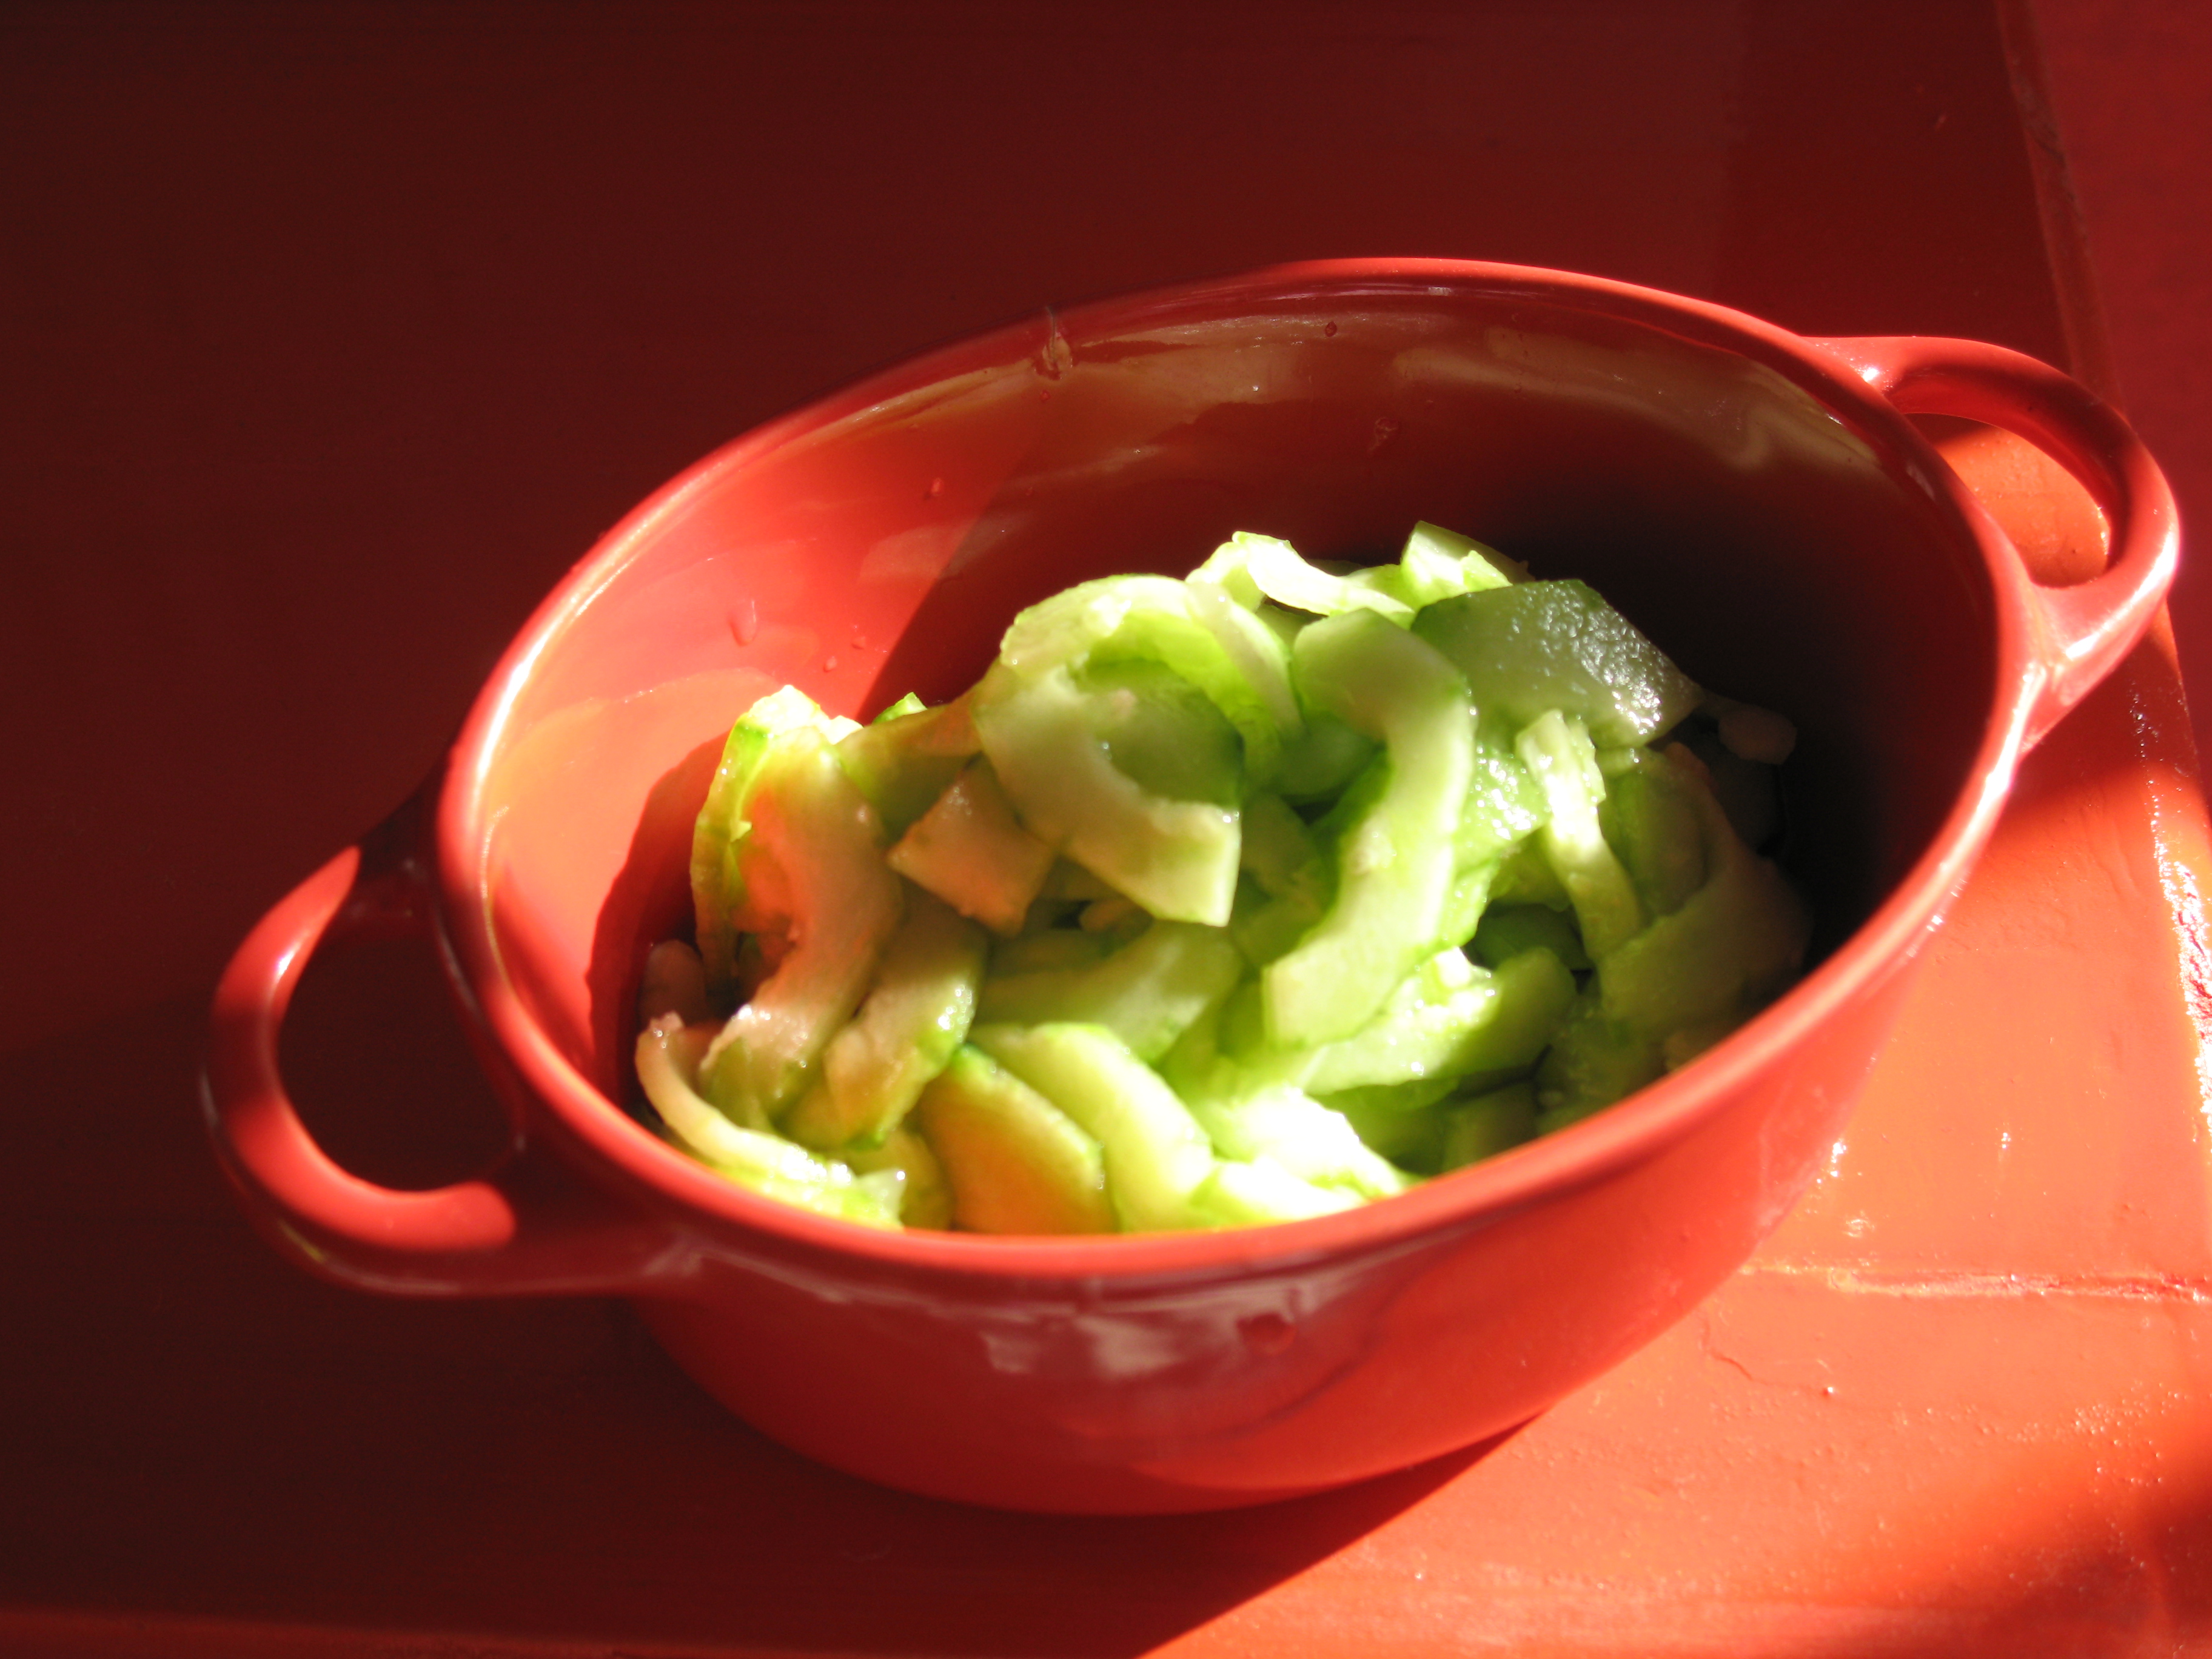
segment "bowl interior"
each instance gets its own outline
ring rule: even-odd
[[[481,879],[501,970],[559,1051],[602,1094],[625,1098],[634,993],[643,951],[686,922],[689,830],[728,726],[751,698],[788,681],[834,710],[865,717],[910,689],[934,702],[972,681],[1018,609],[1078,580],[1123,570],[1183,574],[1237,528],[1284,535],[1310,556],[1390,557],[1418,518],[1462,529],[1550,575],[1590,580],[1704,684],[1788,713],[1802,732],[1790,768],[1786,861],[1816,906],[1821,950],[1844,939],[1928,847],[1966,783],[1996,696],[1990,581],[1962,524],[1919,483],[1895,433],[1840,419],[1780,349],[1727,339],[1652,305],[1408,281],[1109,303],[948,349],[756,434],[708,459],[616,532],[533,625],[476,761]]]

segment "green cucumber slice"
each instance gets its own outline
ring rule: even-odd
[[[1419,521],[1410,532],[1401,556],[1401,586],[1407,599],[1418,610],[1457,594],[1486,590],[1528,580],[1526,568],[1488,547],[1459,533],[1426,521]]]
[[[1330,878],[1327,862],[1310,830],[1281,797],[1263,792],[1249,796],[1243,804],[1240,865],[1270,897],[1294,896],[1314,905],[1317,913],[1328,897]]]
[[[1041,1094],[974,1047],[963,1047],[922,1093],[912,1120],[936,1152],[951,1194],[951,1224],[965,1231],[999,1234],[1083,1234],[1115,1231],[1115,1212],[1107,1195],[1103,1158],[1097,1140]]]
[[[1458,985],[1432,988],[1415,975],[1368,1027],[1349,1038],[1318,1049],[1303,1073],[1302,1085],[1316,1095],[1425,1079],[1455,1079],[1516,1069],[1534,1064],[1566,1018],[1577,994],[1573,977],[1550,951],[1528,950],[1491,971],[1474,967],[1455,951],[1446,957],[1461,962],[1466,976]]]
[[[1424,1176],[1439,1172],[1449,1121],[1443,1101],[1461,1085],[1456,1079],[1423,1079],[1411,1083],[1347,1090],[1328,1097],[1322,1103],[1345,1117],[1364,1144],[1396,1167]]]
[[[1598,812],[1601,830],[1619,856],[1647,911],[1655,917],[1673,914],[1706,882],[1708,873],[1700,817],[1693,796],[1698,786],[1686,770],[1651,750],[1621,750],[1627,763],[1607,776],[1606,798]]]
[[[880,1227],[896,1228],[905,1176],[896,1170],[858,1176],[843,1162],[818,1158],[779,1135],[734,1124],[698,1093],[693,1079],[714,1034],[711,1027],[685,1027],[672,1014],[647,1024],[637,1040],[635,1059],[641,1085],[676,1142],[704,1164],[752,1190],[813,1212]]]
[[[1224,925],[1232,908],[1239,854],[1241,815],[1236,808],[1166,798],[1148,791],[1116,767],[1093,731],[1088,702],[1064,666],[1029,679],[1002,660],[989,671],[975,694],[973,717],[999,781],[1029,830],[1163,919]]]
[[[1320,1186],[1341,1188],[1370,1200],[1396,1194],[1415,1182],[1368,1146],[1346,1117],[1298,1090],[1278,1085],[1238,1099],[1194,1102],[1192,1112],[1224,1159],[1249,1162],[1264,1158],[1301,1179]]]
[[[878,1146],[852,1149],[846,1156],[847,1164],[861,1177],[894,1171],[903,1182],[897,1215],[902,1226],[940,1231],[951,1226],[955,1197],[942,1164],[931,1146],[922,1136],[904,1126],[894,1130]]]
[[[1477,722],[1473,775],[1457,833],[1456,862],[1462,870],[1498,863],[1523,845],[1545,823],[1548,811],[1544,791],[1519,757],[1512,742],[1486,722]]]
[[[977,1017],[988,1022],[1031,1024],[1078,1022],[1105,1027],[1117,1035],[1141,1060],[1152,1061],[1164,1054],[1190,1025],[1228,995],[1243,973],[1243,957],[1224,931],[1179,922],[1155,921],[1133,940],[1090,965],[989,977],[981,987]]]
[[[1661,1039],[1679,1031],[1740,1022],[1774,995],[1799,972],[1810,935],[1810,912],[1774,866],[1743,846],[1713,794],[1692,782],[1688,791],[1702,830],[1710,879],[1679,907],[1601,961],[1597,975],[1606,1015],[1647,1038]]]
[[[1547,949],[1571,970],[1585,971],[1592,965],[1569,915],[1544,905],[1495,905],[1486,911],[1474,936],[1473,951],[1486,967],[1498,968],[1516,955],[1532,949]]]
[[[1181,1099],[1114,1034],[1100,1027],[1077,1024],[977,1025],[970,1031],[971,1042],[1057,1106],[1100,1143],[1109,1196],[1123,1229],[1133,1231],[1176,1230],[1201,1224],[1190,1206],[1191,1195],[1212,1171],[1215,1160],[1211,1144]]]
[[[1303,734],[1286,746],[1273,785],[1287,800],[1317,803],[1336,795],[1368,769],[1378,752],[1376,742],[1340,720],[1310,715]]]
[[[1147,791],[1171,799],[1235,806],[1243,793],[1243,744],[1237,733],[1215,706],[1188,681],[1158,661],[1125,659],[1086,664],[1074,676],[1091,713],[1091,729],[1116,767]]]
[[[1584,582],[1567,580],[1516,583],[1441,599],[1421,611],[1413,629],[1464,672],[1477,707],[1521,726],[1550,708],[1580,718],[1601,746],[1631,746],[1651,743],[1697,707],[1703,694],[1665,655]]]
[[[1348,580],[1309,562],[1288,543],[1278,538],[1238,531],[1192,574],[1194,583],[1210,585],[1233,594],[1253,592],[1293,610],[1328,617],[1361,609],[1378,615],[1402,627],[1413,621],[1413,605],[1373,585]]]
[[[1189,1206],[1194,1225],[1218,1229],[1282,1224],[1338,1212],[1359,1206],[1364,1200],[1358,1194],[1343,1188],[1324,1186],[1305,1180],[1264,1156],[1251,1161],[1225,1160],[1217,1164],[1191,1197]]]
[[[908,828],[886,857],[890,867],[962,913],[1009,937],[1018,934],[1056,857],[1053,849],[1021,825],[987,761],[970,761],[925,813]]]
[[[1440,1160],[1442,1170],[1448,1171],[1478,1162],[1535,1138],[1538,1112],[1534,1087],[1528,1081],[1519,1081],[1453,1105],[1444,1111],[1446,1124]]]
[[[1522,731],[1516,744],[1520,757],[1544,793],[1549,814],[1540,836],[1545,855],[1577,913],[1584,949],[1597,961],[1641,931],[1646,918],[1632,882],[1602,835],[1598,812],[1606,788],[1589,738],[1580,721],[1552,710],[1540,716]]]
[[[796,687],[787,686],[758,700],[733,724],[694,830],[690,870],[695,907],[696,934],[710,994],[726,1008],[738,994],[738,944],[742,929],[734,919],[748,902],[744,857],[750,833],[748,812],[769,757],[805,733],[824,737],[833,743],[859,728],[854,721],[828,715]]]
[[[774,936],[785,943],[774,970],[720,1029],[702,1065],[707,1097],[738,1123],[763,1129],[804,1091],[823,1047],[852,1015],[902,913],[902,884],[884,860],[876,815],[837,763],[832,746],[819,730],[793,730],[770,744],[754,771],[732,866],[746,898],[728,921],[735,931]]]
[[[1079,585],[1041,602],[1018,615],[1003,639],[999,663],[1026,680],[1052,672],[1130,660],[1157,662],[1192,684],[1218,709],[1243,741],[1246,769],[1257,777],[1270,775],[1283,744],[1299,730],[1297,707],[1289,685],[1287,649],[1271,630],[1238,607],[1195,600],[1188,585],[1168,578],[1132,575],[1105,578]]]
[[[1608,1016],[1595,985],[1584,990],[1540,1066],[1535,1079],[1539,1111],[1536,1126],[1540,1133],[1551,1133],[1617,1102],[1664,1074],[1665,1066],[1661,1041]]]
[[[1327,913],[1297,946],[1261,969],[1266,1033],[1274,1047],[1311,1046],[1348,1036],[1362,1027],[1417,963],[1432,952],[1457,871],[1455,838],[1472,774],[1475,734],[1462,677],[1423,641],[1370,612],[1354,611],[1314,623],[1299,634],[1293,660],[1297,684],[1307,702],[1383,744],[1380,789],[1339,841],[1334,896]]]
[[[934,804],[981,747],[963,696],[932,708],[908,696],[868,725],[848,733],[837,744],[839,761],[875,809],[891,838],[901,836]]]
[[[804,1146],[823,1151],[876,1145],[897,1127],[926,1085],[960,1045],[973,1018],[988,947],[981,929],[929,894],[914,890],[907,895],[904,918],[889,942],[871,986],[854,1017],[826,1045],[815,1081],[779,1125],[783,1133]]]

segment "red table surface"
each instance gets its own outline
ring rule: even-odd
[[[1141,1522],[1014,1517],[887,1493],[795,1459],[714,1407],[612,1304],[379,1302],[298,1276],[251,1237],[199,1139],[193,1081],[212,971],[260,909],[407,793],[533,600],[638,496],[714,444],[858,371],[1053,301],[1290,258],[1408,252],[1573,266],[1716,298],[1810,333],[1952,333],[1993,339],[2125,385],[2146,325],[2103,333],[2021,5],[1577,0],[1559,4],[34,7],[0,10],[6,603],[0,617],[11,778],[0,823],[0,1652],[111,1654],[2166,1653],[2212,1644],[2212,1133],[2206,1126],[2206,823],[2171,639],[2160,632],[2036,752],[1823,1179],[1748,1267],[1652,1347],[1498,1444],[1342,1493],[1242,1513]],[[319,965],[302,994],[287,1065],[330,1144],[364,1174],[430,1182],[469,1166],[486,1132],[425,963],[370,951]],[[2057,576],[2098,556],[2084,503],[2021,446],[1967,432],[1946,442],[2033,557]],[[2077,102],[2124,167],[2094,4],[2063,0]]]

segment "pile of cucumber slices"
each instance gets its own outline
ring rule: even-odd
[[[908,696],[866,726],[825,713],[792,687],[761,699],[736,722],[697,823],[691,862],[696,939],[657,945],[645,964],[636,1066],[645,1097],[675,1145],[752,1190],[854,1222],[1029,1235],[1216,1228],[1297,1220],[1370,1201],[1571,1123],[1691,1060],[1778,994],[1800,972],[1809,928],[1804,904],[1759,848],[1778,827],[1774,774],[1795,738],[1783,717],[1705,694],[1587,585],[1543,580],[1460,534],[1419,524],[1395,564],[1328,568],[1271,537],[1237,533],[1186,580],[1135,574],[1084,582],[1019,614],[981,682],[937,708]]]

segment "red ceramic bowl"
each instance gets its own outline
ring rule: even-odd
[[[569,1291],[627,1295],[688,1371],[763,1432],[835,1466],[917,1492],[1047,1511],[1161,1511],[1247,1504],[1352,1481],[1470,1444],[1528,1418],[1650,1340],[1740,1264],[1808,1183],[1875,1059],[1919,947],[1984,842],[2021,751],[2118,659],[2150,618],[2173,568],[2175,520],[2161,477],[2118,417],[2059,373],[1996,347],[1939,339],[1810,341],[1714,306],[1575,275],[1463,263],[1363,260],[1289,267],[1087,306],[940,349],[761,428],[679,477],[615,530],[545,602],[483,690],[446,767],[414,805],[271,910],[234,958],[218,991],[206,1096],[215,1144],[249,1212],[303,1266],[363,1288],[422,1296]],[[1121,570],[1185,571],[1235,528],[1280,533],[1313,556],[1386,553],[1420,517],[1467,529],[1549,574],[1591,580],[1702,681],[1795,718],[1790,861],[1820,915],[1820,965],[1780,1003],[1681,1073],[1572,1129],[1358,1212],[1245,1232],[1057,1241],[872,1232],[757,1198],[673,1152],[626,1113],[635,989],[644,951],[685,916],[688,831],[726,726],[757,694],[790,680],[833,709],[865,715],[909,689],[937,701],[976,676],[1017,609],[1077,580]],[[374,1187],[331,1164],[304,1131],[279,1079],[277,1037],[293,984],[318,945],[394,926],[418,930],[444,957],[465,1023],[513,1114],[512,1152],[482,1178],[421,1194]],[[1969,416],[2033,440],[2082,481],[2112,528],[2111,568],[2081,586],[2044,589],[1904,412]]]

